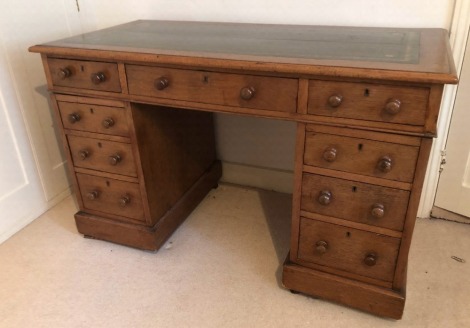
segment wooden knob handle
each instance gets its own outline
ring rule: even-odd
[[[115,123],[113,119],[111,118],[105,118],[102,122],[102,126],[107,129],[108,128],[113,127]]]
[[[117,165],[120,161],[121,163],[122,158],[119,154],[117,154],[109,156],[108,160],[110,165],[116,166],[114,165]]]
[[[93,73],[91,76],[91,81],[95,84],[99,84],[105,81],[106,81],[106,77],[104,73],[103,72],[99,72],[97,73]]]
[[[156,89],[159,90],[163,90],[168,87],[170,83],[168,78],[164,77],[159,77],[161,78],[156,79],[154,83]]]
[[[329,147],[324,151],[323,156],[324,160],[328,161],[326,162],[331,162],[335,161],[337,154],[337,150],[333,147]]]
[[[322,205],[329,205],[332,199],[332,194],[331,192],[327,190],[322,190],[324,191],[321,191],[318,198],[318,202]]]
[[[240,90],[240,97],[245,100],[249,100],[253,98],[256,92],[255,88],[251,86],[247,86],[249,87],[245,87]]]
[[[328,243],[325,241],[321,240],[316,243],[316,249],[315,247],[316,252],[320,254],[324,254],[328,249]]]
[[[89,151],[87,150],[80,150],[78,153],[80,158],[83,160],[84,160],[89,157]]]
[[[382,218],[385,214],[385,208],[383,204],[377,203],[373,205],[371,211],[371,215],[376,218]]]
[[[343,96],[336,94],[334,95],[333,95],[328,98],[328,102],[329,106],[335,108],[341,105],[343,98]]]
[[[391,170],[393,165],[391,157],[387,156],[383,156],[379,159],[378,164],[378,166],[379,170],[385,173],[390,172]]]
[[[65,79],[71,76],[72,74],[71,70],[68,68],[60,68],[58,72],[58,75],[60,79]]]
[[[94,191],[88,192],[86,196],[89,200],[94,200],[98,198],[99,194],[99,192],[95,190]]]
[[[377,255],[374,253],[368,253],[364,259],[364,263],[369,266],[374,266],[376,264],[377,260]]]
[[[71,124],[73,124],[79,121],[80,121],[81,118],[79,114],[77,113],[72,113],[68,115],[68,119]]]
[[[119,200],[119,205],[122,207],[126,207],[130,202],[131,201],[130,196],[126,195],[124,196],[122,196]]]
[[[398,99],[389,99],[386,104],[384,108],[385,110],[388,114],[393,115],[397,114],[401,109],[401,101]]]

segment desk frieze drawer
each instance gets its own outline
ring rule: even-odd
[[[135,183],[106,178],[80,173],[76,173],[77,180],[79,187],[80,195],[83,201],[84,211],[88,210],[100,212],[140,221],[145,222],[142,199],[140,191],[139,184]]]
[[[403,190],[336,178],[313,174],[303,173],[302,185],[301,209],[310,212],[357,222],[390,229],[402,232],[409,199],[410,192]]]
[[[302,217],[300,223],[300,232],[298,257],[300,260],[313,263],[383,281],[390,282],[393,280],[395,267],[400,243],[400,238],[392,237],[355,229],[305,218]]]
[[[248,75],[200,71],[133,65],[126,65],[129,93],[133,95],[150,96],[161,98],[221,105],[276,111],[295,112],[297,104],[298,80],[290,78],[267,77]]]
[[[327,81],[309,80],[308,114],[316,115],[357,119],[363,120],[405,124],[420,126],[424,125],[425,121],[429,94],[429,88],[421,87],[407,87],[388,85],[346,82]]]
[[[112,141],[68,135],[67,137],[74,166],[84,168],[135,177],[137,176],[137,172],[132,149],[130,144]]]
[[[120,80],[119,78],[118,67],[116,63],[104,62],[86,61],[66,59],[48,58],[48,64],[51,76],[52,82],[54,86],[93,90],[115,92],[121,92]]]
[[[323,133],[311,132],[307,132],[305,143],[304,164],[329,169],[354,173],[404,182],[412,182],[419,150],[419,147],[360,138]]]
[[[66,129],[90,132],[122,136],[129,136],[127,119],[126,118],[126,109],[122,107],[113,107],[90,104],[57,101],[63,126]]]

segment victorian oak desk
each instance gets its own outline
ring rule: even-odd
[[[216,159],[212,111],[295,121],[297,125],[291,241],[290,252],[283,266],[283,284],[288,289],[329,300],[386,317],[401,318],[405,301],[407,260],[428,158],[436,127],[444,83],[458,83],[445,30],[293,26],[156,21],[138,21],[33,47],[29,51],[40,53],[68,160],[68,167],[80,210],[75,215],[78,231],[87,236],[148,250],[157,250],[217,182],[221,174],[221,165]]]

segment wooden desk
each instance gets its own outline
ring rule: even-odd
[[[448,45],[446,31],[437,29],[387,29],[149,21],[138,21],[111,28],[33,47],[31,51],[41,53],[69,164],[69,168],[80,210],[75,216],[78,229],[82,234],[142,249],[157,250],[217,182],[221,174],[221,165],[216,159],[212,112],[223,112],[298,121],[290,255],[284,264],[283,281],[286,288],[337,302],[382,316],[401,318],[405,300],[407,260],[429,154],[436,125],[444,83],[458,83]]]

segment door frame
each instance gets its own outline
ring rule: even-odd
[[[446,146],[449,130],[458,88],[458,85],[446,85],[444,91],[441,105],[441,109],[437,127],[437,137],[434,141],[430,156],[418,213],[418,217],[429,218],[436,196],[440,173],[442,154]],[[470,1],[464,0],[456,0],[454,10],[450,32],[450,43],[458,77],[462,68],[470,26]]]

